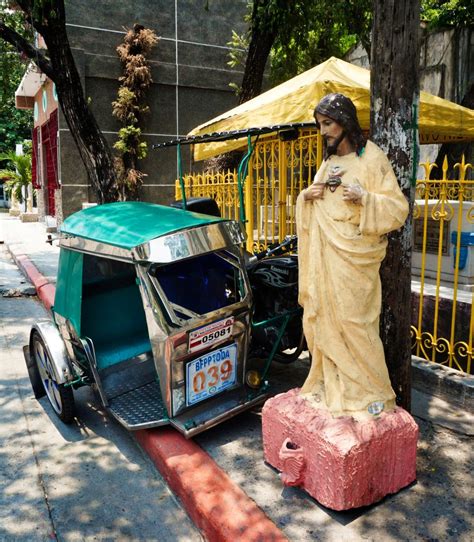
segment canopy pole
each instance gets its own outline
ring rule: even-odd
[[[258,140],[258,135],[253,146],[251,142],[251,134],[248,134],[247,140],[248,149],[246,155],[242,159],[239,165],[238,169],[237,184],[238,182],[239,202],[240,210],[239,217],[240,215],[240,220],[244,225],[247,221],[246,218],[246,214],[244,200],[243,185],[243,181],[246,177],[248,168],[248,163]]]
[[[182,162],[181,145],[179,142],[177,145],[177,161],[178,173],[181,190],[183,206],[184,211],[185,210],[187,209],[187,205],[185,188],[182,170]]]

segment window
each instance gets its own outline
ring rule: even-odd
[[[45,88],[42,93],[42,106],[43,112],[46,112],[48,104],[47,92]]]
[[[119,261],[103,257],[85,254],[83,261],[83,284],[85,292],[89,290],[100,290],[106,287],[111,287],[116,288],[135,284],[136,278],[136,273],[133,264]]]
[[[240,270],[237,264],[237,259],[233,264],[232,257],[222,253],[212,253],[162,266],[155,265],[150,268],[149,275],[155,280],[155,284],[168,300],[177,316],[182,319],[187,319],[208,313],[234,304],[242,300],[245,295],[244,281]]]

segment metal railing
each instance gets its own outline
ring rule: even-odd
[[[471,244],[474,220],[474,181],[466,179],[468,171],[472,166],[463,160],[453,166],[458,175],[456,180],[447,179],[448,163],[445,158],[440,179],[430,179],[436,164],[422,163],[426,178],[417,181],[414,211],[414,242],[412,304],[413,314],[411,331],[413,351],[418,356],[468,373],[472,372],[474,314],[474,291],[472,287],[474,248]]]
[[[436,164],[422,163],[426,177],[417,181],[414,211],[414,257],[412,291],[412,339],[413,353],[424,358],[468,373],[472,372],[474,314],[473,309],[472,270],[474,266],[474,247],[469,248],[469,233],[473,231],[474,215],[473,203],[474,181],[467,179],[471,165],[464,162],[455,165],[457,180],[447,179],[448,165],[446,159],[438,179],[432,179]],[[266,137],[257,142],[249,164],[244,190],[246,213],[247,250],[254,252],[296,233],[295,218],[295,207],[297,195],[312,182],[314,175],[322,161],[322,146],[319,131],[303,130],[297,139],[285,141],[275,137]],[[187,197],[211,197],[216,200],[224,217],[239,220],[239,208],[237,172],[229,170],[225,173],[200,173],[184,175]],[[176,186],[176,199],[182,198],[178,180]]]
[[[239,220],[239,204],[237,174],[237,170],[229,170],[226,172],[212,172],[206,173],[184,174],[183,179],[187,198],[192,197],[209,197],[214,199],[218,205],[222,216],[230,219]],[[182,196],[179,180],[175,184],[175,194],[176,200],[180,200]]]
[[[295,209],[296,199],[301,190],[310,184],[322,160],[322,148],[320,132],[308,130],[303,130],[297,139],[286,141],[273,137],[257,143],[249,164],[249,172],[245,184],[245,203],[248,221],[246,225],[247,237],[247,249],[253,251],[266,248],[268,244],[278,240],[282,241],[286,235],[292,235],[296,233],[295,224]]]

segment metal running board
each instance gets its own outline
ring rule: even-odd
[[[152,382],[157,379],[157,374],[154,365],[153,358],[150,351],[141,355],[111,366],[99,372],[104,393],[109,401],[116,397]]]
[[[136,430],[154,427],[167,424],[169,421],[166,408],[162,400],[160,388],[157,381],[153,381],[109,400],[108,410],[121,424],[129,430]]]
[[[191,409],[170,420],[170,424],[182,433],[187,438],[191,438],[203,431],[220,423],[240,413],[264,402],[268,397],[268,393],[264,391],[256,392],[249,394],[248,388],[243,387],[226,392]]]
[[[103,389],[108,402],[107,408],[113,417],[120,423],[129,430],[136,430],[154,427],[169,423],[167,410],[162,400],[161,392],[151,352],[148,352],[112,366],[99,372]]]

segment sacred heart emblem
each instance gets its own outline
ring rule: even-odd
[[[325,184],[328,189],[333,193],[342,183],[342,176],[344,175],[345,171],[341,166],[335,165],[329,168],[329,176]]]

